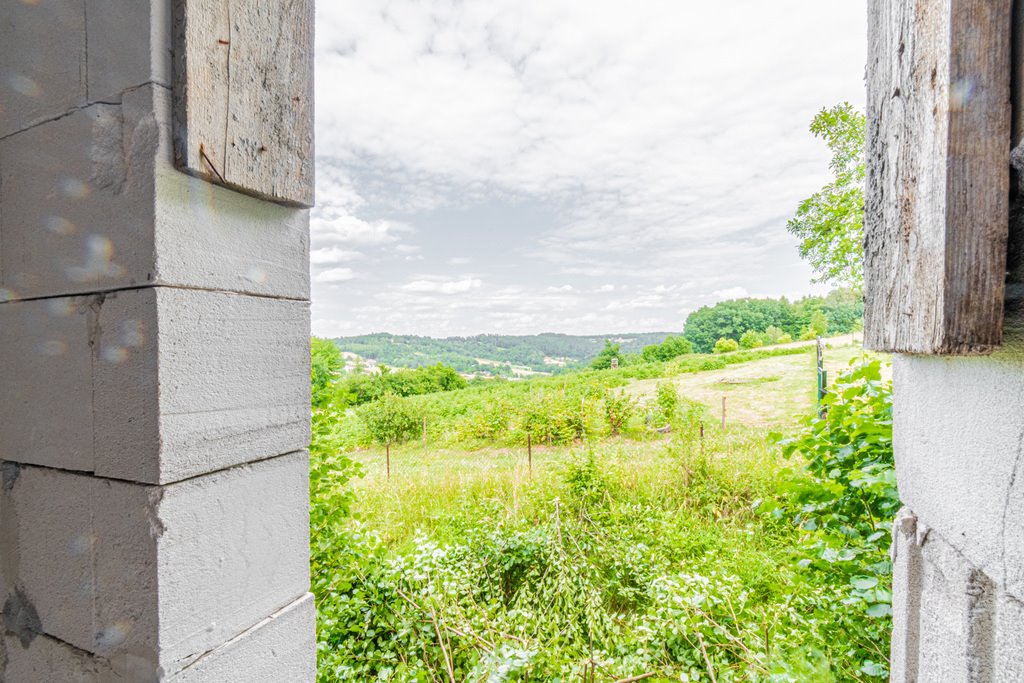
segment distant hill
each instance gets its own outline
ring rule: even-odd
[[[463,373],[484,373],[498,375],[523,375],[535,373],[555,373],[569,369],[588,365],[604,346],[606,338],[619,343],[624,353],[640,353],[645,346],[662,342],[668,335],[679,333],[658,332],[580,336],[550,333],[524,336],[482,335],[467,337],[436,338],[382,333],[333,339],[340,349],[391,367],[418,367],[443,363]]]

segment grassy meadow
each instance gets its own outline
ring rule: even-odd
[[[584,681],[823,681],[880,680],[887,675],[888,594],[883,522],[863,522],[848,501],[875,495],[891,506],[884,468],[860,464],[844,483],[812,466],[846,452],[874,453],[886,437],[856,421],[856,411],[877,405],[886,379],[867,372],[837,394],[834,425],[805,426],[815,411],[815,356],[807,347],[682,357],[673,362],[492,384],[407,399],[403,408],[428,427],[387,449],[371,443],[368,414],[352,409],[318,410],[313,451],[313,576],[317,598],[320,681]],[[831,379],[862,354],[858,347],[845,341],[825,354]],[[726,397],[726,426],[721,425],[721,397]],[[527,462],[526,434],[532,442],[532,467]]]

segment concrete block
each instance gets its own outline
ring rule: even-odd
[[[894,445],[901,498],[916,514],[973,563],[1019,599],[1024,598],[1024,489],[1022,435],[1024,431],[1024,413],[1019,409],[1024,396],[1024,340],[1018,321],[1008,320],[1005,348],[989,357],[954,357],[895,356],[894,365],[895,413],[894,422]]]
[[[194,655],[215,648],[305,594],[309,588],[308,455],[302,452],[231,469],[166,487],[158,504],[160,613],[162,660],[166,671],[176,670],[193,659]]]
[[[96,473],[106,477],[146,483],[169,483],[242,463],[303,449],[309,444],[309,310],[306,302],[160,287],[121,291],[104,295],[0,304],[0,368],[14,391],[0,392],[0,454],[6,460]]]
[[[124,91],[150,82],[170,87],[170,0],[152,0],[128,2],[121,0],[85,0],[85,7],[88,42],[88,93],[90,101],[118,101]]]
[[[139,485],[26,465],[0,492],[0,532],[4,540],[0,568],[4,574],[5,614],[23,614],[20,628],[7,617],[7,632],[30,643],[45,635],[105,660],[120,680],[158,680],[191,664],[204,653],[220,647],[308,592],[308,461],[305,453],[297,453],[163,487]]]
[[[316,678],[315,608],[312,594],[307,595],[266,619],[251,630],[205,655],[170,679],[173,683],[218,683],[235,680],[250,683],[312,683]]]
[[[991,681],[994,669],[994,626],[996,591],[995,584],[932,530],[922,544],[922,589],[920,601],[920,619],[918,681]]]
[[[4,57],[0,67],[0,138],[45,120],[59,116],[86,102],[86,39],[84,6],[81,0],[52,0],[45,2],[22,2],[9,0],[4,2],[0,22],[0,44],[3,48]]]
[[[308,211],[284,207],[250,197],[184,175],[173,168],[170,138],[170,93],[165,87],[150,85],[123,93],[120,104],[97,104],[0,141],[0,287],[0,300],[80,294],[153,284],[221,290],[303,300],[309,298],[308,257]]]
[[[152,158],[156,148],[156,125],[154,119],[125,121],[121,106],[97,104],[0,141],[0,280],[0,300],[85,293],[146,284],[153,277],[153,224]]]
[[[0,398],[0,459],[85,471],[93,470],[92,443],[92,351],[90,345],[90,331],[95,325],[98,302],[93,296],[45,301],[17,302],[0,305],[0,377],[4,378]]]
[[[40,631],[84,651],[94,652],[111,639],[108,633],[115,624],[126,637],[135,647],[146,647],[154,661],[157,644],[156,544],[150,533],[149,516],[153,510],[144,487],[46,468],[23,466],[15,480],[9,481],[0,494],[0,524],[4,538],[2,567],[8,592],[4,597],[6,605],[17,605],[21,611],[35,615],[36,626],[25,631]],[[129,606],[101,625],[97,623],[96,604],[110,600],[109,610]],[[104,526],[114,517],[114,526]],[[102,568],[116,567],[112,573]]]
[[[305,448],[309,441],[308,305],[303,302],[180,289],[160,288],[109,295],[100,316],[101,336],[97,345],[96,384],[96,472],[101,475],[157,483],[175,481],[225,467]],[[141,329],[138,348],[126,347],[118,329]],[[133,408],[138,400],[155,396],[159,407],[158,415]],[[150,335],[146,311],[156,308],[156,334]],[[152,433],[154,417],[159,438]]]

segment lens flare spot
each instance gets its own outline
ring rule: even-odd
[[[116,648],[123,644],[132,630],[132,623],[125,621],[120,621],[112,624],[103,629],[96,634],[96,643],[100,650],[108,650]]]
[[[141,322],[133,319],[122,321],[120,332],[121,341],[124,346],[129,347],[139,347],[144,343],[145,338]]]
[[[97,541],[95,534],[87,533],[75,535],[69,542],[69,552],[73,555],[84,555],[89,553]]]
[[[119,364],[124,362],[128,357],[128,351],[124,347],[118,346],[110,346],[103,349],[101,355],[104,361],[114,364]]]
[[[0,302],[5,302],[10,301],[16,299],[16,293],[10,289],[0,288]]]
[[[265,283],[267,280],[267,273],[262,269],[255,267],[251,267],[246,273],[245,277],[251,282],[258,283]]]
[[[67,298],[55,298],[49,300],[47,306],[51,315],[60,316],[67,316],[75,313],[76,309],[73,299]]]
[[[77,266],[66,269],[69,278],[77,282],[89,282],[98,280],[102,278],[110,278],[117,277],[123,274],[124,270],[121,266],[112,262],[114,251],[112,242],[106,237],[99,235],[91,235],[85,241],[85,265]]]
[[[9,81],[11,88],[20,94],[29,97],[38,97],[41,93],[41,89],[37,83],[29,77],[23,74],[15,73],[10,76]]]
[[[76,225],[62,216],[49,216],[44,219],[44,225],[46,229],[54,233],[62,235],[69,235],[74,233],[76,229]]]
[[[67,352],[67,344],[58,340],[47,340],[40,345],[40,353],[47,356],[60,356]]]
[[[88,184],[77,178],[72,176],[64,176],[58,182],[58,187],[61,193],[70,198],[83,199],[88,197],[90,193],[90,189]]]
[[[955,82],[950,85],[949,100],[951,110],[955,111],[963,109],[969,105],[974,93],[975,85],[974,80],[970,78],[964,78]]]

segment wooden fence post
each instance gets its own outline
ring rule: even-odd
[[[390,441],[386,445],[386,469],[387,479],[390,479]]]
[[[724,431],[726,427],[726,396],[722,396],[722,401],[721,426]]]

